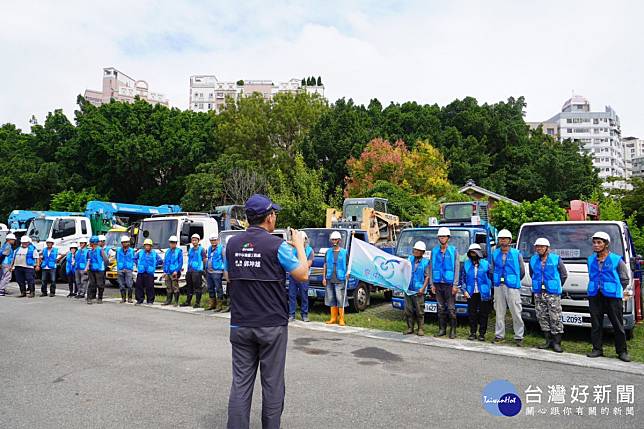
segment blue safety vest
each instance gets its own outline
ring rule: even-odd
[[[136,256],[137,262],[137,267],[138,273],[154,274],[157,264],[161,261],[159,256],[153,249],[149,253],[142,249],[143,250],[139,250]]]
[[[52,248],[50,252],[46,246],[42,252],[42,258],[41,269],[56,269],[56,261],[58,254],[58,248]]]
[[[429,260],[425,258],[421,258],[418,264],[416,266],[416,261],[414,255],[409,255],[408,259],[411,264],[412,268],[412,275],[410,280],[409,289],[411,291],[417,291],[421,290],[424,284],[425,278],[425,270],[429,264]]]
[[[623,299],[623,291],[618,271],[618,266],[622,259],[621,256],[611,252],[605,259],[601,270],[600,270],[597,255],[593,254],[588,257],[588,264],[589,280],[587,292],[589,296],[596,296],[599,290],[606,297]]]
[[[561,277],[558,270],[558,266],[560,258],[558,254],[548,253],[546,260],[545,267],[542,268],[541,257],[537,254],[533,255],[530,261],[530,265],[533,271],[532,278],[532,289],[533,293],[540,293],[544,291],[551,294],[561,295],[562,289]]]
[[[79,248],[76,253],[75,258],[75,270],[78,271],[84,271],[87,267],[88,262],[89,250],[87,247],[82,248],[84,249]]]
[[[130,246],[125,253],[122,246],[116,250],[117,271],[126,270],[134,270],[134,263],[135,251]]]
[[[182,271],[183,265],[183,254],[182,250],[178,247],[174,249],[168,249],[165,254],[164,261],[163,270],[165,274],[171,274],[176,272],[178,273]]]
[[[90,261],[89,262],[90,266],[89,267],[90,271],[96,272],[105,271],[105,264],[102,253],[102,248],[97,246],[95,249],[89,249],[89,257]]]
[[[475,266],[469,258],[464,261],[464,280],[466,290],[471,297],[474,294],[475,282],[479,292],[483,301],[487,301],[491,299],[491,283],[488,275],[489,269],[489,262],[485,259],[480,259],[479,262],[476,278],[475,277]]]
[[[34,253],[36,250],[35,246],[33,244],[29,244],[28,248],[26,255],[26,265],[29,267],[35,267],[36,263],[36,258],[34,257]],[[17,253],[18,249],[16,249]],[[14,256],[15,258],[15,253]]]
[[[74,258],[74,254],[70,251],[67,253],[66,260],[66,271],[67,275],[75,273],[75,267],[73,262]]]
[[[501,249],[499,248],[494,251],[493,256],[494,263],[493,282],[495,287],[500,286],[502,282],[509,288],[520,289],[521,286],[520,279],[521,272],[519,263],[523,263],[519,251],[516,249],[510,248],[507,254],[505,262],[503,261]]]
[[[347,269],[347,250],[341,247],[338,253],[337,263],[337,267],[334,263],[333,252],[334,254],[333,248],[329,248],[326,253],[325,257],[326,265],[326,276],[327,280],[331,279],[335,267],[337,279],[340,281],[344,281],[346,279]]]
[[[207,255],[208,263],[209,267],[216,271],[223,271],[224,267],[223,260],[223,246],[219,243],[213,251],[212,246],[209,246]]]
[[[204,269],[203,259],[202,257],[203,249],[200,244],[196,249],[192,246],[190,248],[188,252],[188,266],[187,271],[203,271]]]
[[[0,253],[4,254],[5,251],[7,247],[11,250],[10,251],[8,255],[2,260],[2,264],[7,266],[11,266],[13,262],[14,256],[16,249],[13,248],[9,243],[5,242],[1,249]]]
[[[308,260],[313,252],[313,248],[309,245],[308,244],[305,248],[305,253],[307,261]],[[293,251],[293,255],[297,257],[297,250],[294,246],[292,250]]]
[[[454,270],[455,264],[455,246],[447,246],[446,250],[444,254],[440,251],[440,246],[435,246],[431,253],[432,278],[434,283],[442,283],[453,284],[455,276]]]

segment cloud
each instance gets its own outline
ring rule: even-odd
[[[589,98],[595,111],[610,103],[621,117],[624,135],[644,135],[640,101],[644,95],[639,78],[644,62],[640,52],[644,34],[638,22],[644,9],[639,2],[570,1],[566,2],[460,1],[382,1],[182,2],[165,1],[59,2],[14,2],[4,5],[0,23],[0,49],[5,60],[0,73],[0,123],[13,122],[24,128],[32,113],[42,120],[47,112],[61,106],[71,117],[76,97],[87,88],[101,88],[102,67],[113,66],[135,78],[147,80],[152,91],[164,93],[175,107],[187,108],[189,75],[214,73],[220,80],[269,79],[276,82],[309,75],[322,76],[330,101],[346,96],[364,104],[377,97],[382,103],[410,101],[445,104],[458,97],[473,96],[482,102],[497,102],[511,96],[526,96],[528,120],[544,120],[556,113],[572,90]]]

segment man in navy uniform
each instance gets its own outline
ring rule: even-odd
[[[280,207],[264,195],[255,194],[246,201],[245,208],[250,227],[245,232],[230,238],[226,246],[225,269],[232,301],[230,340],[232,347],[233,376],[228,409],[228,429],[244,429],[249,427],[251,404],[258,364],[261,372],[262,391],[262,428],[267,429],[279,429],[284,404],[285,388],[284,376],[288,326],[288,297],[285,286],[286,273],[290,274],[295,281],[308,282],[308,267],[302,234],[294,230],[292,236],[292,247],[281,238],[271,235],[275,228],[277,215]]]

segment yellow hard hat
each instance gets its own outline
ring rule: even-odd
[[[146,245],[151,245],[152,247],[153,243],[153,240],[148,238],[146,239],[145,239],[143,244]]]

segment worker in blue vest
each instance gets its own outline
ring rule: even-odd
[[[137,268],[137,274],[135,286],[135,297],[136,301],[135,305],[142,305],[145,299],[147,304],[152,305],[155,299],[154,282],[154,276],[157,267],[162,265],[163,261],[157,252],[153,249],[153,241],[149,238],[145,238],[142,249],[136,252],[134,262]]]
[[[325,324],[337,324],[341,326],[345,326],[344,312],[347,304],[346,296],[346,285],[348,281],[347,265],[348,259],[348,253],[346,249],[341,247],[341,234],[337,231],[333,231],[330,235],[330,239],[332,247],[326,251],[323,269],[323,284],[325,287],[325,303],[330,309],[330,318]]]
[[[499,246],[493,253],[489,268],[492,275],[494,290],[494,307],[496,315],[495,337],[492,343],[502,343],[505,339],[505,315],[508,307],[512,316],[515,344],[519,347],[523,345],[524,323],[521,316],[522,308],[520,291],[521,281],[525,275],[525,268],[523,258],[518,250],[510,247],[513,235],[506,229],[499,231],[498,238]]]
[[[289,322],[295,321],[295,315],[298,297],[300,300],[300,308],[302,321],[309,322],[308,314],[309,306],[308,298],[309,282],[298,282],[289,275],[288,280],[289,308]],[[305,251],[309,269],[312,265],[314,260],[314,253],[313,248],[309,245],[308,236],[305,231],[301,231],[305,244]],[[293,252],[296,256],[297,249],[293,248]]]
[[[228,409],[228,429],[249,429],[250,413],[257,369],[261,367],[262,403],[262,428],[267,429],[279,429],[285,394],[285,366],[288,337],[288,299],[285,288],[285,281],[287,272],[298,282],[304,282],[308,280],[309,270],[302,236],[298,231],[292,230],[291,244],[297,249],[297,257],[293,254],[291,246],[282,239],[271,234],[275,228],[279,206],[263,195],[255,194],[245,202],[246,214],[250,225],[247,230],[230,238],[226,246],[225,269],[232,299],[230,340],[232,347],[232,381]]]
[[[206,270],[207,288],[209,296],[209,300],[207,310],[214,310],[218,312],[223,308],[223,287],[222,283],[223,277],[223,247],[219,242],[219,238],[217,234],[212,234],[209,238],[210,244],[207,251],[207,261]]]
[[[174,306],[178,306],[180,294],[179,281],[183,267],[183,253],[182,249],[178,247],[178,240],[177,236],[173,235],[169,237],[169,247],[166,251],[164,258],[163,268],[165,285],[166,287],[166,301],[160,305],[171,305],[174,297]]]
[[[75,261],[76,253],[78,249],[78,243],[74,242],[69,245],[69,250],[66,255],[65,262],[65,270],[68,282],[68,286],[69,292],[66,298],[70,298],[76,296],[78,290],[76,285],[75,272]]]
[[[588,257],[588,264],[589,281],[587,289],[591,322],[591,329],[592,351],[586,355],[592,358],[603,356],[603,341],[602,337],[605,313],[608,317],[614,330],[615,349],[619,359],[625,362],[631,362],[628,354],[623,319],[623,302],[632,298],[629,270],[621,256],[610,251],[610,235],[602,230],[593,235],[592,240],[593,254]]]
[[[550,252],[550,243],[548,239],[541,237],[534,242],[535,254],[530,258],[529,270],[535,302],[536,316],[545,338],[545,343],[537,348],[542,349],[552,348],[557,353],[562,353],[561,340],[564,328],[561,319],[562,308],[561,303],[562,286],[566,281],[568,274],[562,259],[557,254]]]
[[[6,286],[11,282],[12,273],[13,257],[16,249],[15,248],[16,236],[12,233],[8,233],[5,239],[5,242],[0,249],[0,296],[6,296]]]
[[[449,228],[445,227],[440,227],[437,232],[437,237],[440,244],[432,248],[430,264],[430,279],[431,291],[436,297],[439,322],[439,331],[437,337],[446,336],[447,317],[449,316],[450,326],[449,338],[455,338],[457,324],[455,302],[455,297],[458,292],[459,276],[459,257],[458,250],[453,246],[448,244],[451,234]]]
[[[191,236],[191,246],[188,251],[188,263],[186,275],[186,288],[187,298],[185,302],[179,306],[183,307],[187,307],[191,305],[193,293],[195,296],[195,303],[192,308],[199,308],[201,305],[203,273],[207,263],[207,254],[205,249],[200,244],[201,237],[196,233]]]
[[[134,266],[135,252],[131,245],[131,238],[125,234],[121,236],[121,246],[116,251],[117,276],[121,297],[121,303],[129,302],[132,303],[134,276]]]
[[[426,251],[426,244],[422,241],[418,241],[413,245],[412,254],[408,258],[412,268],[412,274],[407,294],[405,294],[405,302],[404,315],[406,319],[407,329],[404,333],[406,335],[414,333],[414,323],[418,324],[417,336],[424,336],[424,299],[430,279],[430,262],[428,258],[423,258]]]
[[[88,238],[82,237],[78,240],[79,246],[75,256],[75,279],[78,290],[76,297],[76,299],[84,299],[88,288],[89,250],[87,247]]]
[[[17,248],[14,254],[12,264],[12,268],[15,274],[16,281],[18,284],[21,292],[20,297],[26,297],[33,298],[35,294],[35,272],[38,267],[38,262],[39,258],[37,248],[31,243],[31,239],[25,235],[20,238],[21,246]]]
[[[487,330],[489,315],[491,311],[491,285],[488,261],[484,258],[480,244],[474,243],[469,246],[467,254],[467,258],[462,265],[460,279],[462,293],[467,300],[470,329],[470,334],[467,340],[473,340],[477,339],[477,327],[478,329],[478,341],[485,341],[485,337]]]
[[[89,262],[89,273],[88,271],[89,284],[87,296],[87,304],[92,304],[97,297],[97,292],[98,294],[97,304],[102,304],[102,300],[105,284],[105,272],[106,264],[103,250],[99,245],[99,240],[97,236],[92,236],[90,239]]]
[[[56,289],[56,271],[58,260],[59,262],[58,249],[54,245],[54,238],[47,238],[45,247],[40,254],[40,258],[38,263],[41,273],[41,297],[45,297],[48,296],[48,284],[49,286],[49,296],[54,297]]]

